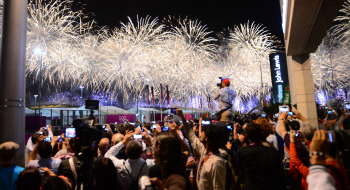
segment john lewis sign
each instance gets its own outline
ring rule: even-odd
[[[284,91],[285,84],[289,83],[288,76],[286,57],[284,53],[275,53],[269,55],[270,61],[271,77],[272,81],[272,85],[273,99],[275,103],[283,103]]]

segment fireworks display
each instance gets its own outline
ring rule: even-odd
[[[27,75],[33,77],[34,81],[39,81],[39,63],[40,55],[34,53],[35,48],[39,48],[45,52],[42,56],[42,81],[48,81],[50,85],[44,87],[57,89],[62,86],[77,86],[81,85],[88,89],[104,94],[110,94],[108,99],[111,103],[114,96],[121,95],[126,100],[144,97],[146,85],[154,87],[154,94],[158,105],[164,105],[166,97],[160,102],[161,83],[163,87],[163,98],[166,94],[165,85],[169,87],[171,102],[178,105],[190,105],[198,107],[209,108],[216,105],[212,97],[217,88],[215,84],[219,82],[218,77],[231,78],[231,88],[235,91],[237,96],[234,103],[238,110],[245,110],[246,104],[254,108],[261,95],[268,96],[271,88],[271,77],[269,63],[269,54],[277,52],[279,41],[260,24],[250,23],[241,24],[229,29],[226,35],[222,34],[214,38],[208,28],[198,20],[180,19],[166,19],[161,22],[156,17],[137,18],[136,22],[129,18],[129,22],[121,23],[121,27],[108,30],[104,28],[96,29],[94,22],[84,22],[86,15],[81,11],[71,11],[72,1],[52,0],[31,0],[28,6],[27,69]],[[350,36],[350,1],[348,0],[341,11],[344,15],[337,17],[335,21],[342,22],[333,27],[315,53],[310,55],[314,82],[316,92],[334,93],[340,88],[347,88],[349,83],[349,67],[350,51],[348,47]],[[60,94],[48,102],[59,101]],[[76,97],[74,101],[78,103],[80,99]],[[210,97],[210,105],[207,101]]]
[[[316,96],[318,94],[322,94],[322,97],[326,96],[327,97],[331,96],[340,97],[339,94],[340,91],[349,87],[350,72],[350,51],[349,47],[350,35],[350,0],[346,0],[340,12],[341,14],[334,20],[336,24],[330,29],[315,53],[310,54],[312,69],[313,78]],[[325,102],[323,100],[318,102]]]
[[[271,81],[269,68],[268,55],[276,51],[275,40],[262,25],[250,24],[244,24],[231,30],[229,36],[224,39],[226,45],[218,46],[217,39],[208,36],[212,33],[198,20],[179,19],[175,21],[169,20],[162,23],[150,17],[140,18],[135,22],[130,19],[128,23],[121,23],[121,27],[108,31],[103,28],[96,32],[93,27],[94,23],[84,22],[84,15],[81,11],[73,12],[70,8],[71,1],[43,0],[32,0],[28,7],[27,70],[27,74],[38,80],[39,70],[39,55],[33,53],[35,48],[41,48],[44,52],[42,62],[42,78],[56,87],[64,84],[81,85],[94,90],[102,90],[107,93],[122,94],[124,99],[129,99],[130,94],[136,97],[142,96],[146,85],[153,86],[156,99],[160,100],[160,84],[169,87],[171,102],[176,104],[183,105],[199,98],[206,100],[208,96],[212,97],[217,88],[215,84],[219,82],[218,77],[226,77],[231,79],[231,88],[236,91],[237,97],[242,100],[247,100],[262,93],[266,94],[271,87]],[[263,82],[264,87],[260,88]]]

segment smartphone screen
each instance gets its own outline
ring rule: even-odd
[[[176,114],[176,108],[171,108],[171,112],[172,114]]]
[[[290,111],[289,113],[288,111],[288,115],[293,116],[294,114],[294,113]]]
[[[266,118],[266,114],[261,114],[261,118]]]
[[[133,135],[134,139],[141,139],[142,138],[142,134],[135,134]]]
[[[118,124],[118,122],[115,122],[115,124]]]
[[[345,109],[349,111],[350,109],[350,102],[345,102]]]
[[[102,128],[105,128],[105,125],[102,125]]]
[[[76,132],[75,128],[66,128],[65,132],[65,136],[68,138],[72,138],[76,137]]]
[[[131,125],[135,125],[135,122],[130,122]]]
[[[281,113],[289,111],[288,106],[280,106],[279,109],[280,114]]]
[[[329,137],[330,143],[333,143],[333,132],[329,132]]]
[[[277,114],[275,114],[275,117],[279,117],[279,115]]]
[[[227,129],[232,130],[232,128],[229,124],[227,127]]]
[[[45,139],[44,137],[44,141],[51,142],[51,137],[46,137]]]
[[[152,129],[156,129],[157,127],[157,125],[153,124],[151,128]]]
[[[151,122],[154,124],[157,122],[153,121]]]
[[[330,109],[328,108],[330,107],[325,107],[326,110]]]
[[[294,136],[299,137],[299,132],[296,132],[296,135]]]
[[[210,125],[210,121],[208,121],[202,120],[202,125]]]
[[[163,126],[163,131],[169,131],[169,127],[165,126],[164,128]]]

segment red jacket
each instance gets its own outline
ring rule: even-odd
[[[307,183],[306,178],[309,172],[309,168],[302,163],[297,154],[296,150],[295,143],[290,143],[290,151],[286,148],[290,156],[290,176],[296,177],[299,174],[301,175],[302,188],[306,190],[307,190]],[[331,169],[327,169],[336,182],[336,189],[339,190],[345,189],[349,189],[349,184],[347,180],[347,176],[345,168],[341,161],[332,160],[326,162],[326,165],[331,165],[337,168],[342,176],[343,180],[344,178],[345,187],[342,187],[340,181]],[[295,171],[299,173],[298,174],[296,175]]]

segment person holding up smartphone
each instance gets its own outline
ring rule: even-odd
[[[193,150],[197,152],[200,158],[199,163],[202,163],[198,166],[196,182],[197,180],[198,189],[225,189],[226,179],[226,166],[223,158],[219,150],[220,145],[222,141],[220,129],[214,125],[207,125],[203,126],[200,133],[201,137],[199,139],[188,125],[181,109],[176,109],[178,116],[182,119],[183,123],[183,128],[185,132],[186,137],[188,137],[191,144]],[[210,181],[210,183],[207,182]]]
[[[317,110],[318,122],[318,129],[322,129],[326,130],[330,129],[330,127],[336,123],[338,118],[338,114],[337,113],[331,106],[327,105],[321,108],[322,109]],[[328,109],[325,109],[325,107],[328,107]]]

